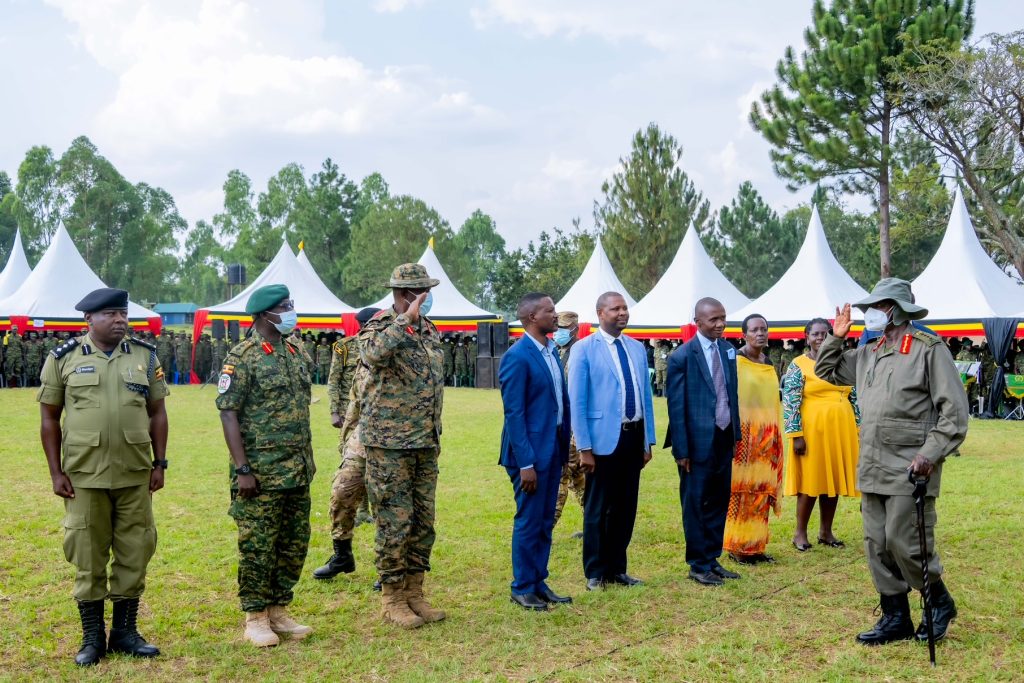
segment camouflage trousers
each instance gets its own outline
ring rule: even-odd
[[[291,604],[293,596],[292,589],[301,576],[310,536],[310,491],[308,486],[282,490],[264,491],[254,498],[243,499],[233,490],[229,513],[238,526],[238,545],[239,555],[238,580],[241,609],[246,612],[259,612],[270,606]]]
[[[430,557],[435,538],[435,495],[438,472],[438,447],[411,449],[385,449],[366,446],[366,456],[368,493],[376,508],[375,517],[377,527],[375,543],[376,567],[382,583],[400,583],[407,573],[420,573],[430,570]]]
[[[329,509],[329,514],[332,524],[331,535],[333,540],[346,540],[352,538],[357,514],[361,506],[364,506],[367,500],[365,447],[360,443],[358,427],[349,436],[343,448],[343,461],[336,473],[332,485]]]
[[[655,380],[654,378],[655,390],[660,394],[664,394],[667,371],[667,367],[656,367],[655,370]]]
[[[569,460],[563,469],[557,496],[554,522],[556,526],[561,515],[570,490],[571,490],[578,504],[582,507],[586,480],[585,476],[580,466],[580,457],[573,437],[570,443]]]

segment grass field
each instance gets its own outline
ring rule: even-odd
[[[140,622],[143,635],[163,649],[162,657],[148,662],[109,657],[94,669],[79,672],[71,661],[81,638],[71,591],[73,570],[61,553],[62,504],[53,494],[38,440],[38,411],[32,390],[0,391],[3,532],[0,536],[0,679],[309,680],[407,681],[513,680],[595,681],[1021,680],[1024,676],[1024,551],[1019,493],[1024,476],[1021,423],[974,422],[962,456],[947,462],[937,537],[960,615],[938,650],[939,669],[928,669],[926,647],[909,642],[872,650],[854,644],[853,634],[873,624],[876,601],[861,551],[859,514],[855,500],[841,500],[835,533],[849,543],[843,551],[821,547],[800,555],[790,546],[795,503],[787,498],[783,516],[772,520],[772,551],[778,564],[739,569],[745,577],[716,590],[686,581],[675,466],[666,451],[658,450],[642,478],[640,508],[630,555],[630,572],[646,580],[645,587],[585,593],[579,542],[569,536],[581,526],[581,510],[572,502],[555,533],[550,585],[575,597],[574,605],[544,614],[526,614],[508,602],[510,522],[514,508],[507,476],[496,464],[501,421],[500,395],[494,391],[452,390],[446,394],[445,429],[438,494],[437,539],[427,593],[450,615],[446,621],[411,632],[395,630],[379,621],[379,597],[372,591],[372,530],[364,526],[356,530],[357,572],[329,582],[314,581],[309,573],[328,556],[327,492],[338,457],[324,390],[317,386],[312,411],[318,472],[313,488],[313,537],[304,577],[297,587],[293,613],[317,630],[310,638],[259,652],[241,641],[242,618],[235,594],[235,526],[228,516],[227,457],[213,400],[215,388],[176,387],[168,401],[171,429],[167,487],[154,498],[160,541],[150,569]],[[657,400],[659,440],[665,429],[665,403]]]

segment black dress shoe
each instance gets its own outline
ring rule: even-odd
[[[536,593],[529,593],[527,594],[511,594],[510,598],[511,602],[518,605],[524,609],[535,611],[546,611],[549,605],[541,599]]]
[[[587,581],[587,591],[597,591],[604,590],[605,586],[605,580],[598,578],[589,578]]]
[[[618,585],[629,586],[643,585],[643,581],[631,576],[626,573],[622,573],[613,576],[608,579],[608,582]]]
[[[572,533],[571,538],[579,540],[583,539],[584,535],[583,531],[577,531],[577,532]]]
[[[542,601],[553,604],[571,604],[573,600],[568,596],[561,596],[557,594],[545,585],[541,590],[536,593],[536,594]]]
[[[741,575],[726,569],[720,565],[717,565],[710,570],[716,575],[724,579],[740,579]]]
[[[688,573],[688,578],[700,584],[710,586],[720,586],[724,585],[724,580],[712,571],[704,572],[699,572],[692,569]]]

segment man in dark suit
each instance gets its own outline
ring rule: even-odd
[[[570,435],[569,401],[556,345],[546,337],[557,329],[557,317],[552,299],[545,294],[531,293],[521,299],[517,313],[525,331],[524,337],[503,356],[499,369],[499,380],[504,410],[504,423],[499,464],[505,467],[512,482],[516,505],[512,542],[513,581],[511,585],[511,601],[527,610],[545,611],[550,604],[571,603],[571,598],[557,595],[546,584],[557,496],[562,469],[568,458]]]
[[[629,321],[628,308],[622,294],[608,291],[599,297],[596,307],[600,328],[576,344],[570,357],[568,376],[572,429],[580,456],[581,469],[585,472],[583,560],[588,590],[600,590],[608,583],[633,587],[643,582],[627,573],[627,552],[635,522],[641,471],[651,459],[651,445],[655,443],[655,431],[652,389],[647,377],[647,356],[642,344],[622,333]]]
[[[669,418],[669,425],[665,447],[671,447],[678,466],[687,562],[690,567],[689,578],[703,585],[719,586],[725,578],[736,579],[739,575],[724,568],[718,561],[722,551],[724,530],[731,489],[731,469],[735,444],[742,437],[738,409],[736,353],[733,346],[721,340],[726,325],[726,312],[721,303],[713,298],[703,298],[696,304],[694,318],[698,331],[696,336],[670,357],[667,372],[666,393]]]

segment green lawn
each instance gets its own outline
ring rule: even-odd
[[[408,633],[386,626],[378,619],[379,597],[372,591],[372,531],[364,526],[356,530],[357,572],[323,584],[309,575],[328,555],[327,493],[338,456],[324,390],[317,386],[312,413],[319,473],[314,483],[313,539],[304,577],[297,587],[293,613],[317,630],[310,638],[260,652],[241,641],[242,616],[235,595],[235,528],[228,515],[227,458],[213,401],[215,388],[175,388],[168,402],[171,430],[167,487],[155,497],[160,542],[150,568],[140,630],[165,653],[153,662],[109,657],[93,670],[78,672],[71,661],[81,636],[71,592],[73,571],[61,554],[62,503],[53,495],[38,440],[38,414],[32,390],[0,390],[3,532],[0,536],[0,679],[192,679],[416,681],[497,680],[608,681],[1021,680],[1024,670],[1023,543],[1019,492],[1024,476],[1021,423],[974,422],[962,456],[947,463],[937,536],[960,616],[938,649],[939,669],[928,670],[926,647],[909,642],[872,650],[854,644],[853,635],[873,623],[876,600],[862,555],[857,501],[842,500],[835,530],[849,545],[844,551],[819,547],[800,555],[790,546],[795,504],[787,498],[783,517],[772,520],[774,565],[739,569],[745,577],[718,590],[700,587],[686,579],[675,466],[662,449],[643,475],[640,506],[630,557],[630,572],[646,580],[645,587],[585,593],[579,542],[569,536],[582,526],[580,509],[572,502],[555,533],[550,585],[575,597],[575,605],[544,614],[526,614],[508,603],[510,522],[514,508],[507,476],[496,464],[501,422],[500,395],[488,390],[447,391],[433,572],[428,576],[428,594],[450,615],[446,621]],[[665,403],[657,400],[659,440],[665,429]]]

